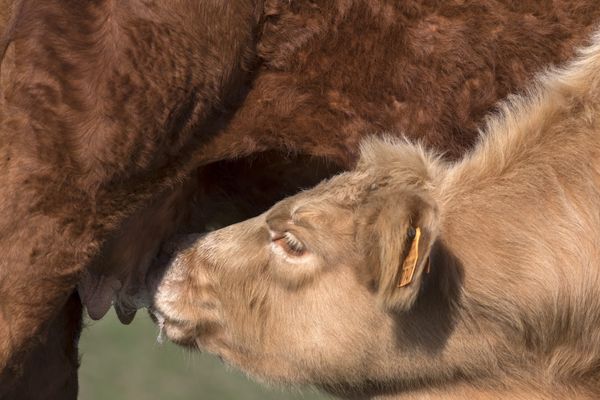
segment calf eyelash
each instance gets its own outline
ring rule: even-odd
[[[280,234],[276,234],[273,232],[271,232],[271,245],[274,251],[280,255],[284,257],[290,261],[298,258],[306,254],[306,246],[292,233],[287,231]]]
[[[299,253],[299,254],[303,253],[306,249],[303,243],[299,240],[291,233],[286,231],[283,236],[283,238],[291,250],[295,253]]]

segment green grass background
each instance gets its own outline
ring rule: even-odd
[[[244,375],[227,367],[211,356],[182,349],[170,343],[157,344],[157,329],[145,312],[140,311],[130,326],[121,325],[113,310],[105,318],[96,322],[88,322],[83,332],[80,344],[82,363],[80,370],[80,400],[186,400],[190,399],[207,400],[302,400],[324,400],[329,399],[313,390],[299,391],[286,391],[282,389],[268,389],[247,379]]]

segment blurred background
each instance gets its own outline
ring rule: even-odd
[[[196,353],[180,348],[170,343],[158,344],[156,340],[158,329],[142,309],[130,326],[124,326],[119,322],[113,310],[98,322],[87,321],[80,343],[80,351],[82,355],[82,365],[80,369],[80,400],[187,400],[192,399],[205,400],[330,400],[331,398],[318,394],[315,390],[289,391],[274,388],[268,389],[253,382],[240,373],[224,366],[220,361],[206,354]]]

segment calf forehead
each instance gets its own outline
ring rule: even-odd
[[[313,203],[299,204],[294,210],[290,217],[293,224],[304,228],[318,231],[339,232],[339,233],[348,232],[352,230],[353,223],[356,217],[354,208],[336,202],[324,201],[311,202]]]
[[[290,201],[278,204],[266,213],[266,222],[270,229],[277,231],[285,231],[287,227],[293,225],[311,230],[318,229],[320,230],[325,229],[329,230],[337,228],[349,227],[354,217],[354,208],[343,202],[336,201],[336,199],[328,196],[306,196],[294,199]]]
[[[307,209],[313,209],[316,211],[320,209],[330,211],[336,207],[341,209],[353,207],[364,201],[366,196],[377,183],[378,177],[368,172],[362,171],[353,171],[340,174],[322,182],[318,185],[310,190],[306,190],[281,202],[273,208],[281,210],[286,209],[290,215],[300,212],[306,212]]]

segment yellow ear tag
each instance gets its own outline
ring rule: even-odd
[[[418,252],[419,248],[419,242],[421,234],[420,228],[418,226],[415,230],[415,235],[411,244],[411,246],[407,256],[404,260],[402,266],[401,271],[401,275],[398,287],[403,287],[408,285],[412,282],[419,256]]]

